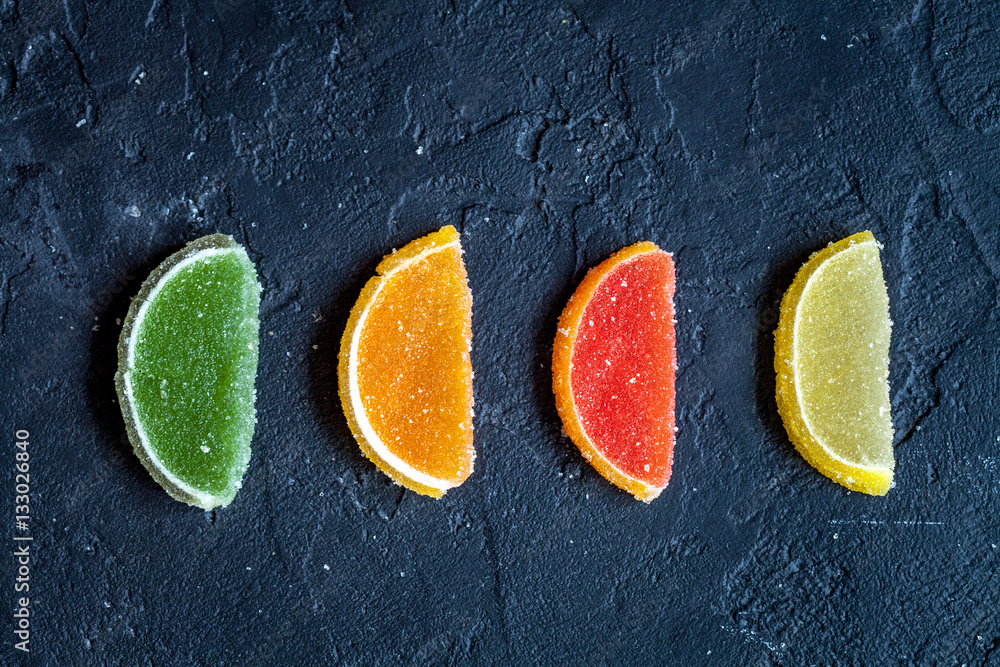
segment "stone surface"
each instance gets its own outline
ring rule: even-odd
[[[32,432],[33,665],[742,664],[1000,664],[1000,512],[998,288],[1000,273],[997,10],[986,2],[735,3],[489,2],[289,2],[154,0],[106,8],[87,1],[4,0],[0,5],[0,377],[4,449],[12,460],[16,428]],[[127,444],[113,386],[118,321],[147,272],[187,241],[211,232],[230,233],[247,248],[264,284],[257,431],[244,487],[231,507],[207,514],[171,500],[142,468]],[[466,485],[435,502],[397,488],[359,454],[336,397],[336,353],[349,308],[383,254],[446,223],[461,229],[474,299],[477,467]],[[674,253],[678,271],[678,435],[671,486],[649,507],[601,479],[560,432],[548,368],[557,315],[586,270],[619,248],[645,238]],[[896,434],[896,486],[884,500],[848,492],[810,469],[788,443],[775,409],[772,336],[781,295],[812,250],[866,228],[881,241],[894,325],[890,375]],[[14,469],[5,465],[4,507],[13,510]],[[8,629],[2,662],[17,659]]]

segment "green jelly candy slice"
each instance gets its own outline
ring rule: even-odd
[[[150,274],[130,307],[120,338],[116,386],[129,436],[139,459],[155,479],[174,499],[209,510],[230,504],[239,489],[250,458],[250,446],[255,424],[255,381],[258,359],[258,310],[261,291],[254,267],[245,250],[228,235],[216,234],[195,240],[168,258]]]

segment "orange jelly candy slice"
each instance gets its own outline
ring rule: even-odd
[[[569,436],[592,465],[608,480],[647,503],[658,496],[670,480],[674,440],[675,378],[676,373],[674,292],[675,271],[672,257],[652,243],[642,242],[621,250],[588,273],[561,314],[553,355],[553,380],[557,409]]]
[[[352,310],[342,341],[339,359],[339,386],[341,402],[350,427],[364,454],[397,483],[422,494],[438,497],[466,480],[473,470],[473,374],[470,355],[472,299],[463,262],[459,233],[449,226],[416,240],[388,256],[377,266],[377,275],[366,284]]]

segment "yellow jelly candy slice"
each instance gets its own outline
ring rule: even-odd
[[[866,231],[841,240],[814,254],[799,271],[782,302],[775,342],[778,408],[792,442],[808,462],[826,476],[848,488],[873,495],[885,495],[892,483],[894,465],[888,379],[888,356],[891,326],[886,285],[883,279],[878,246],[872,234]]]

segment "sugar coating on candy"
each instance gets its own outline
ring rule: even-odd
[[[875,495],[885,494],[891,486],[894,464],[888,380],[891,326],[887,289],[883,278],[878,245],[869,231],[846,238],[814,255],[799,273],[782,302],[780,322],[776,334],[777,405],[793,443],[814,468],[848,488]]]
[[[553,376],[557,407],[569,435],[598,471],[612,482],[646,502],[655,498],[670,480],[674,440],[674,389],[676,369],[674,306],[674,267],[672,257],[651,243],[641,243],[622,250],[591,271],[578,288],[561,316],[554,349]]]
[[[387,258],[378,266],[378,275],[368,283],[356,303],[342,341],[340,364],[340,395],[351,429],[366,455],[397,482],[418,492],[437,497],[465,480],[471,473],[474,459],[472,414],[473,404],[471,356],[471,301],[458,233],[451,226],[417,240]]]
[[[892,441],[888,384],[888,353],[890,338],[888,318],[888,297],[875,244],[858,245],[830,260],[813,277],[815,287],[799,309],[795,352],[799,368],[798,387],[802,404],[813,414],[820,410],[838,415],[836,419],[812,420],[814,433],[838,456],[870,466],[893,467],[892,449],[877,444]],[[858,298],[861,293],[877,290],[867,298]]]
[[[670,475],[674,434],[674,379],[675,371],[672,291],[664,287],[673,280],[672,262],[665,252],[643,254],[615,268],[603,281],[589,301],[573,348],[571,377],[576,407],[589,437],[601,446],[602,453],[618,468],[630,476],[654,486],[665,486]]]
[[[130,438],[143,464],[168,492],[177,499],[207,509],[230,503],[240,487],[250,458],[250,446],[255,424],[255,379],[258,357],[258,310],[260,291],[255,269],[246,252],[227,235],[212,235],[195,241],[165,261],[150,276],[130,308],[119,347],[119,371],[115,378]]]

